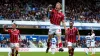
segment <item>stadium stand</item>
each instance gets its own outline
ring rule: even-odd
[[[11,0],[1,0],[0,3],[0,20],[21,20],[36,21],[48,21],[49,19],[50,14],[49,14],[47,6],[51,4],[51,5],[55,4],[53,2],[48,0],[48,1],[41,2],[44,0],[21,0],[23,1],[19,0],[13,0],[15,1]],[[93,23],[100,23],[100,7],[98,7],[94,4],[92,3],[96,1],[94,0],[90,0],[92,1],[86,0],[88,1],[73,0],[68,0],[70,1],[66,2],[66,7],[65,5],[66,12],[65,14],[67,15],[65,17],[67,22],[69,20],[75,20],[73,21],[78,22]],[[56,1],[57,0],[53,1],[56,2]]]

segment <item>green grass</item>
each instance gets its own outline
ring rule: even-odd
[[[69,56],[68,53],[69,52],[56,52],[54,55],[50,53],[40,52],[20,52],[20,56]],[[75,55],[73,56],[85,56],[87,55],[83,52],[75,52]],[[6,52],[0,52],[0,56],[8,56],[8,53]],[[94,55],[96,56],[100,56],[100,52],[99,52]],[[92,56],[90,55],[89,55],[87,56]]]

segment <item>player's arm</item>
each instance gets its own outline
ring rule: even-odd
[[[21,36],[19,31],[19,39],[21,42]]]
[[[92,33],[94,31],[92,27],[91,28]]]
[[[63,14],[61,20],[62,18],[62,25],[63,25],[65,30],[67,31],[66,23],[64,19],[64,15]]]
[[[63,24],[65,31],[67,28],[66,29],[66,24],[65,20],[62,20],[62,26]]]
[[[80,41],[80,34],[78,30],[77,29],[78,41]]]
[[[6,25],[4,25],[3,28],[4,31],[7,32],[8,32],[8,28],[7,30]]]
[[[53,11],[49,8],[53,6],[50,4],[47,8],[48,13],[49,12],[51,12]]]
[[[91,35],[92,33],[91,38],[93,39],[95,35],[93,28],[91,26]]]

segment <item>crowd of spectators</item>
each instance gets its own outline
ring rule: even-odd
[[[47,17],[43,16],[47,13],[46,12],[45,13],[39,5],[43,6],[39,3],[38,2],[38,1],[33,0],[35,1],[29,0],[30,1],[26,0],[1,0],[0,3],[0,19],[3,20],[13,20],[11,19],[16,20],[41,20]]]
[[[0,41],[0,48],[9,48],[10,46],[10,42],[6,40],[2,40],[4,41]],[[30,46],[29,41],[28,43],[25,39],[21,41],[20,44],[20,48],[30,48],[29,44]]]
[[[0,20],[24,20],[39,21],[37,20],[41,21],[39,20],[45,21],[49,20],[50,13],[49,15],[48,10],[47,8],[49,4],[50,6],[50,3],[44,0],[1,0],[0,3]],[[65,10],[66,11],[65,14],[66,21],[70,20],[74,20],[75,22],[79,22],[94,23],[99,23],[100,21],[100,8],[95,5],[96,1],[95,3],[94,0],[88,1],[90,0],[85,1],[81,0],[70,0],[66,2],[64,3],[66,3]],[[53,3],[52,5],[54,5]]]
[[[67,19],[68,18],[72,19],[71,20],[83,22],[90,23],[99,23],[100,21],[100,5],[98,8],[96,5],[97,2],[94,0],[88,1],[90,0],[85,1],[87,0],[70,0],[67,7],[66,8]]]
[[[46,40],[42,40],[36,41],[31,40],[32,44],[29,43],[30,40],[24,39],[18,43],[20,43],[20,48],[45,48],[47,47],[46,44],[47,43]],[[10,46],[10,44],[9,39],[5,39],[1,41],[0,42],[0,48],[9,48]],[[85,40],[81,40],[79,45],[77,42],[76,48],[86,48],[87,46],[86,45],[86,41]],[[100,41],[96,41],[95,43],[95,47],[98,48],[100,48]],[[66,49],[67,45],[65,41],[64,40],[63,43],[63,47],[65,47]],[[30,45],[31,45],[31,46],[30,47]],[[32,46],[33,44],[33,47]]]

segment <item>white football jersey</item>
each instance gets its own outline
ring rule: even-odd
[[[88,44],[92,43],[91,42],[91,35],[90,37],[89,35],[85,37],[87,45]]]
[[[91,36],[91,40],[92,42],[95,41],[95,36],[94,32]]]
[[[57,41],[56,38],[52,38],[51,43],[52,45],[56,45]]]

